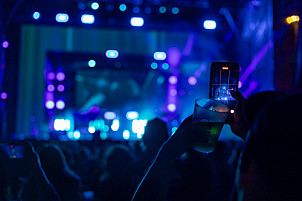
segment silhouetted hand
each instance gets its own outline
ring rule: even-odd
[[[191,130],[192,122],[192,115],[191,115],[183,121],[179,127],[173,135],[166,141],[165,145],[171,154],[178,156],[185,152],[191,145],[192,141],[192,134]]]
[[[239,91],[231,91],[231,94],[236,101],[236,105],[233,116],[235,118],[231,118],[228,123],[229,123],[230,126],[233,133],[242,138],[245,139],[247,131],[249,127],[249,123],[247,119],[245,108],[246,104],[246,100],[243,96]]]

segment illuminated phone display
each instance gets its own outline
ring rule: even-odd
[[[16,145],[8,144],[7,145],[3,145],[1,146],[4,151],[6,152],[10,159],[19,159],[24,158],[24,146],[20,145]]]
[[[210,90],[210,98],[216,100],[220,101],[224,103],[229,106],[230,109],[233,109],[235,106],[235,100],[232,96],[230,92],[231,90],[235,90],[235,92],[238,88],[239,70],[239,66],[237,63],[221,62],[213,62],[211,68]]]

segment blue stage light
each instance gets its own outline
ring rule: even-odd
[[[140,17],[132,17],[130,21],[130,23],[131,25],[136,27],[140,27],[144,25],[144,19]]]
[[[164,52],[155,52],[153,56],[155,60],[165,60],[166,58],[166,53]]]
[[[114,119],[111,126],[112,131],[118,131],[120,124],[119,120],[115,119]]]
[[[121,4],[119,7],[120,10],[124,12],[125,10],[126,12],[127,6],[125,4]]]
[[[119,56],[119,52],[116,50],[107,50],[106,53],[106,57],[109,58],[117,58]]]
[[[151,63],[151,68],[153,69],[157,69],[158,68],[158,64],[156,62],[152,62],[154,63]]]
[[[161,13],[165,13],[167,9],[165,9],[167,8],[163,6],[159,8],[159,12]]]
[[[89,60],[88,65],[88,66],[92,68],[96,66],[96,61],[94,60]]]
[[[99,4],[97,2],[93,2],[91,5],[91,7],[94,11],[95,10],[99,9]]]
[[[179,9],[177,7],[173,7],[175,8],[172,8],[172,13],[174,14],[178,14],[179,13]]]
[[[73,135],[74,139],[78,140],[78,138],[79,140],[81,135],[80,131],[76,130],[77,131],[74,131]]]
[[[38,20],[40,17],[41,16],[39,12],[34,12],[33,14],[33,18],[36,20]]]
[[[140,12],[140,8],[138,7],[134,7],[133,9],[133,13],[138,14]]]
[[[213,20],[205,20],[203,24],[204,28],[207,29],[212,29],[210,30],[216,29],[216,22]]]
[[[163,63],[162,65],[162,69],[167,70],[169,69],[169,64],[167,63]]]
[[[57,131],[69,131],[71,127],[71,124],[69,119],[55,119],[54,124],[54,129]]]
[[[58,13],[56,16],[56,21],[61,23],[65,23],[68,22],[69,18],[69,15],[65,13]]]
[[[95,19],[94,15],[87,14],[83,14],[81,17],[81,22],[85,24],[93,24],[95,20]]]

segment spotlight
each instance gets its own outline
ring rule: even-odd
[[[138,7],[134,7],[133,9],[133,13],[138,14],[140,12],[140,8]]]
[[[130,21],[130,23],[131,25],[136,27],[140,27],[144,25],[144,19],[140,17],[132,17]]]
[[[53,109],[55,105],[54,101],[50,100],[49,100],[45,103],[45,107],[48,109]]]
[[[36,20],[38,20],[40,17],[41,16],[39,12],[34,12],[33,14],[33,18]]]
[[[121,4],[119,7],[120,10],[124,12],[125,10],[126,12],[127,6],[125,4]]]
[[[95,133],[96,130],[95,127],[90,126],[88,129],[88,132],[91,133]]]
[[[179,9],[177,7],[173,7],[175,8],[172,8],[172,13],[176,15],[177,14],[179,13]]]
[[[171,112],[175,112],[176,110],[176,105],[174,104],[169,104],[167,107],[167,109]]]
[[[203,24],[204,28],[206,29],[210,29],[211,30],[216,29],[216,22],[213,20],[205,20]]]
[[[47,86],[47,90],[51,92],[53,92],[55,90],[55,86],[51,84]]]
[[[154,63],[151,63],[151,68],[153,69],[157,69],[158,68],[158,64],[156,62],[152,62]]]
[[[116,118],[116,113],[107,111],[107,112],[104,113],[104,118],[108,120],[112,120]]]
[[[59,72],[58,74],[57,72],[56,79],[59,81],[63,81],[65,78],[65,74],[63,72]]]
[[[167,70],[169,69],[169,64],[167,63],[163,63],[162,65],[162,69]]]
[[[50,80],[54,80],[55,78],[56,77],[54,72],[49,72],[47,75],[47,79]]]
[[[1,99],[5,100],[6,98],[7,100],[7,93],[3,92],[1,94]]]
[[[169,83],[173,85],[177,84],[178,80],[179,79],[175,76],[170,76],[169,79]]]
[[[126,116],[128,120],[133,120],[138,118],[139,116],[138,112],[134,111],[130,111],[126,113]]]
[[[94,60],[89,60],[88,65],[88,66],[92,68],[96,66],[96,61]]]
[[[65,89],[64,85],[60,84],[61,85],[58,85],[57,89],[59,92],[63,92]]]
[[[69,15],[65,13],[58,13],[56,16],[56,21],[61,23],[65,23],[68,22],[69,18]]]
[[[123,133],[123,137],[125,140],[129,140],[130,138],[130,132],[128,130],[124,130]]]
[[[71,125],[70,120],[66,119],[55,119],[54,124],[54,129],[57,131],[69,131],[71,126],[69,125]]]
[[[117,58],[119,56],[119,52],[116,50],[107,50],[106,53],[106,57],[109,58]]]
[[[163,14],[164,13],[165,13],[167,9],[165,9],[167,8],[163,6],[159,8],[159,12]]]
[[[87,14],[83,14],[81,18],[81,22],[85,24],[93,24],[95,20],[95,19],[94,15]]]
[[[166,53],[164,52],[155,52],[153,56],[155,60],[165,60],[166,58]]]
[[[119,120],[115,119],[114,119],[111,126],[112,131],[118,131],[120,124]]]
[[[196,77],[192,76],[191,75],[188,79],[188,83],[191,85],[196,85],[197,84],[197,80]]]
[[[74,139],[78,140],[78,138],[79,140],[81,135],[80,131],[76,130],[77,131],[74,131],[73,135]]]
[[[60,110],[63,110],[65,107],[65,102],[62,100],[60,100],[56,102],[56,108]]]
[[[3,41],[2,46],[4,48],[8,48],[9,46],[9,42],[7,41]]]
[[[95,10],[99,9],[99,4],[97,2],[93,2],[91,5],[91,7],[94,11]]]

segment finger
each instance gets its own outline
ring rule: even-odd
[[[240,92],[238,91],[231,90],[230,92],[232,96],[235,100],[240,101],[242,102],[246,100]]]

